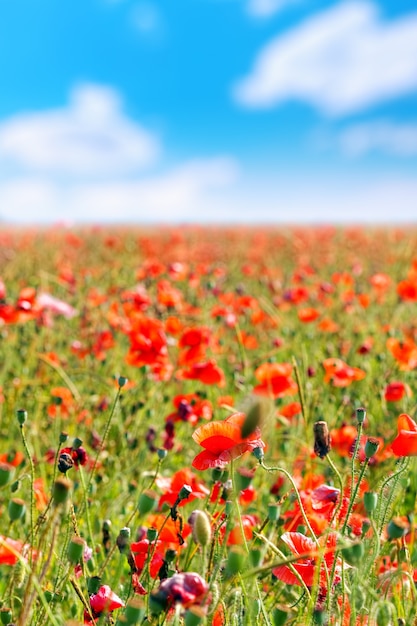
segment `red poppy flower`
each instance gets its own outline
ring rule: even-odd
[[[186,500],[182,500],[178,506],[182,506],[197,498],[205,498],[211,492],[189,468],[185,468],[176,472],[171,478],[160,476],[156,478],[156,484],[164,492],[159,501],[158,505],[161,510],[163,504],[166,502],[171,506],[173,506],[177,499],[179,492],[185,483],[192,488],[192,492]]]
[[[230,461],[239,457],[247,451],[251,451],[258,447],[265,448],[265,443],[260,439],[261,434],[258,427],[247,438],[242,438],[241,429],[246,416],[244,413],[235,413],[227,418],[223,421],[215,421],[204,424],[195,431],[192,436],[195,441],[205,449],[196,456],[192,464],[197,469],[202,470],[210,468],[224,468]]]
[[[209,361],[194,364],[187,370],[177,370],[177,377],[180,379],[198,380],[204,384],[215,385],[221,387],[225,386],[225,378],[223,370],[219,367],[214,359],[207,360]]]
[[[164,556],[165,554],[163,542],[159,540],[152,542],[145,538],[139,541],[131,543],[130,549],[134,557],[135,565],[139,573],[141,573],[150,555],[152,555],[151,561],[149,567],[150,575],[152,578],[156,578],[164,562]]]
[[[386,386],[384,393],[385,400],[388,402],[393,402],[400,401],[406,394],[409,398],[412,394],[410,387],[406,384],[400,381],[393,381]]]
[[[398,419],[398,435],[391,444],[391,449],[396,456],[417,456],[417,423],[407,414],[401,414]]]
[[[156,593],[159,598],[164,600],[168,606],[179,603],[185,608],[197,604],[203,603],[207,596],[209,587],[205,580],[199,574],[191,572],[185,573],[176,573],[172,576],[162,581],[159,588]]]
[[[18,560],[17,554],[25,555],[27,557],[30,550],[30,546],[28,544],[24,544],[22,541],[13,539],[0,535],[0,565],[15,565]],[[35,555],[34,551],[31,552]]]
[[[411,370],[417,367],[417,345],[411,338],[407,338],[402,341],[394,337],[389,337],[386,344],[388,349],[399,364],[401,370],[406,371]]]
[[[266,395],[276,398],[279,398],[297,393],[297,383],[291,378],[292,372],[292,365],[288,363],[265,363],[256,368],[255,375],[260,384],[254,387],[253,391],[255,394]]]
[[[359,368],[349,366],[349,365],[339,358],[328,358],[322,363],[325,370],[324,382],[332,382],[333,386],[338,387],[348,387],[352,382],[361,380],[365,377],[366,373]]]
[[[96,593],[90,596],[90,605],[94,619],[104,613],[109,613],[125,605],[121,598],[114,593],[108,585],[102,585]],[[87,625],[93,624],[94,622],[86,611],[84,614],[84,624]]]
[[[300,560],[293,564],[293,566],[308,587],[312,587],[314,583],[316,572],[316,562],[319,558],[319,550],[315,542],[301,533],[295,532],[286,532],[281,537],[292,553],[300,556]],[[330,572],[332,568],[335,556],[337,533],[330,533],[326,539],[320,537],[324,550],[324,554],[320,569],[320,584],[323,588],[326,584],[325,566]],[[277,578],[287,584],[295,584],[300,585],[298,578],[288,566],[284,565],[273,569],[272,572]],[[342,564],[341,559],[338,558],[335,571],[334,584],[339,583]]]

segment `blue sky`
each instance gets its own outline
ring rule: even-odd
[[[343,2],[295,0],[0,0],[0,218],[8,222],[330,222],[415,222],[417,215],[417,9],[414,0],[347,0]]]

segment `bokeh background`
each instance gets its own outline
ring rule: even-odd
[[[417,8],[415,0],[359,0],[314,2],[295,0],[0,0],[0,220],[12,223],[88,222],[311,223],[347,222],[392,223],[416,222],[417,215]]]

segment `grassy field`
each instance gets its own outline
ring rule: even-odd
[[[0,231],[0,623],[21,626],[98,624],[256,625],[411,626],[417,624],[416,469],[417,442],[415,371],[417,367],[417,231],[412,229],[258,228],[89,228],[74,230],[59,228]]]

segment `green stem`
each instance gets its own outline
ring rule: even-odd
[[[352,509],[355,503],[359,488],[364,475],[369,464],[370,459],[366,458],[365,462],[364,462],[360,472],[359,477],[352,495],[350,499],[347,513],[341,531],[342,535],[344,535],[347,527]]]
[[[30,467],[30,541],[31,545],[30,556],[29,558],[31,565],[33,557],[32,550],[34,543],[34,513],[35,515],[34,506],[35,508],[34,499],[34,492],[35,470],[33,460],[29,450],[27,442],[24,431],[23,425],[20,425],[21,436],[24,448],[29,461]]]

